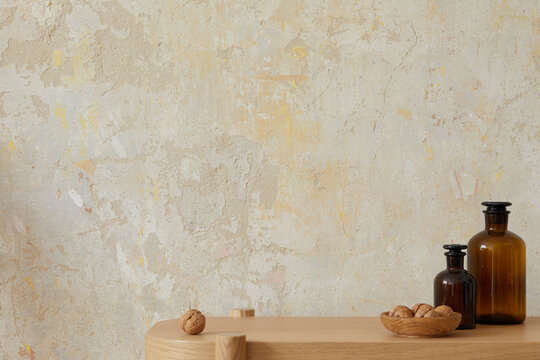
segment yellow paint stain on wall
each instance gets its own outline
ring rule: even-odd
[[[384,22],[382,21],[381,16],[377,16],[374,22],[372,22],[370,30],[371,30],[372,33],[377,27],[381,27],[384,26]]]
[[[426,160],[428,160],[428,161],[433,159],[433,151],[431,147],[425,144],[424,143],[424,147],[427,153],[428,153],[428,157],[427,155]]]
[[[292,49],[291,54],[294,57],[303,58],[308,56],[309,54],[307,49],[303,46],[296,46]]]
[[[410,120],[411,118],[411,113],[407,110],[400,108],[397,110],[397,114],[401,116],[407,120]]]
[[[141,237],[143,234],[143,226],[141,226],[138,233]]]
[[[98,127],[98,123],[97,119],[99,115],[99,111],[96,105],[92,105],[79,119],[81,130],[84,132],[90,131],[97,132]]]
[[[24,346],[25,346],[25,350],[28,356],[29,354],[29,356],[32,355],[32,349],[30,345],[29,347],[29,345],[25,343]]]
[[[499,169],[496,173],[496,177],[497,181],[500,181],[502,177],[504,174],[504,169],[503,168]]]
[[[293,160],[293,151],[300,151],[314,142],[320,136],[320,123],[315,121],[298,116],[302,111],[295,112],[284,99],[279,103],[268,102],[259,109],[260,116],[258,116],[255,122],[255,129],[258,141],[272,145],[272,155],[287,163]]]
[[[25,277],[24,279],[26,283],[30,286],[33,291],[34,289],[34,287],[31,277]]]
[[[316,201],[325,202],[329,199],[341,199],[335,201],[340,208],[345,221],[346,221],[349,216],[345,210],[343,203],[341,192],[349,183],[349,171],[347,163],[343,162],[327,162],[324,168],[318,168],[317,175],[311,170],[304,171],[304,181],[309,184],[317,184],[310,196],[311,199]]]
[[[478,136],[480,141],[484,142],[487,138],[486,134],[485,136],[478,128]]]
[[[296,89],[297,88],[297,84],[295,80],[293,80],[290,82],[292,87]]]
[[[57,119],[61,120],[64,130],[67,126],[66,117],[66,109],[59,104],[56,104],[55,112],[54,114]]]
[[[90,61],[92,54],[90,46],[90,34],[88,30],[83,36],[80,42],[77,44],[77,48],[73,57],[72,58],[72,63],[73,75],[69,76],[63,76],[62,80],[64,84],[72,87],[78,89],[87,84],[94,78],[95,74],[94,66]]]
[[[443,66],[445,65],[441,66],[441,76],[444,77],[445,73],[445,66]]]
[[[53,52],[53,63],[55,68],[59,67],[62,63],[63,62],[62,57],[62,51],[58,49],[55,49]]]
[[[140,256],[139,257],[139,266],[142,267],[144,266],[144,259],[142,255]]]
[[[55,278],[55,287],[57,290],[59,286],[58,283],[58,279],[56,275]]]
[[[16,148],[14,143],[13,140],[10,140],[8,144],[8,149],[11,150],[15,150]]]
[[[338,216],[340,220],[340,222],[342,226],[345,224],[345,220],[346,216],[345,210],[342,203],[338,203],[340,204],[336,204],[337,210],[338,212]]]
[[[423,145],[425,150],[428,154],[428,156],[426,158],[427,162],[428,161],[433,159],[433,151],[431,147],[427,144],[427,140],[425,138],[423,141]]]
[[[83,160],[76,162],[75,165],[80,168],[86,172],[91,175],[94,175],[95,169],[96,171],[96,166],[94,162],[91,160]]]

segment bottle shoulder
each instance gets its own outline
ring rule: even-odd
[[[518,235],[510,231],[507,231],[502,234],[492,234],[485,230],[482,230],[476,234],[469,240],[468,245],[469,250],[476,248],[482,245],[486,245],[486,246],[499,244],[502,243],[510,243],[515,244],[519,246],[525,246],[525,243],[522,238]]]
[[[441,271],[435,276],[435,280],[443,278],[447,275],[449,274],[448,270],[446,269]]]
[[[491,238],[490,237],[490,236],[486,230],[482,230],[476,234],[469,240],[468,245],[469,246],[481,243],[483,240]]]
[[[434,280],[435,283],[441,283],[443,282],[452,284],[453,283],[464,282],[468,282],[475,283],[475,279],[467,270],[455,271],[450,271],[446,269],[437,274]]]
[[[511,231],[507,231],[505,234],[505,237],[509,238],[517,242],[519,242],[525,244],[524,240],[518,235],[515,233]]]

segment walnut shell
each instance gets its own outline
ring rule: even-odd
[[[429,318],[442,317],[442,315],[437,312],[432,308],[432,309],[426,312],[423,316],[423,318]]]
[[[425,315],[428,311],[433,310],[433,307],[431,305],[427,304],[421,304],[417,309],[415,313],[414,317],[425,317]]]
[[[201,333],[205,327],[205,316],[199,311],[195,309],[191,309],[186,312],[182,316],[179,321],[181,329],[188,334],[193,335]]]
[[[393,316],[395,317],[404,318],[412,318],[413,316],[411,311],[407,308],[400,308],[399,310],[395,311]]]
[[[413,315],[415,315],[418,309],[421,305],[427,305],[424,303],[417,303],[411,307],[411,312],[412,310]]]
[[[403,305],[397,305],[389,312],[389,316],[395,316],[395,313],[400,310],[406,310],[410,312],[410,309],[407,307]]]
[[[435,308],[435,312],[441,315],[442,316],[450,316],[453,312],[452,308],[446,305],[441,305]]]

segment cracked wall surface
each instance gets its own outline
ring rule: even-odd
[[[538,1],[296,1],[2,0],[0,7],[0,359],[143,359],[143,335],[155,321],[179,316],[192,306],[209,315],[225,315],[231,306],[253,306],[259,315],[376,315],[398,303],[431,302],[433,276],[445,267],[443,243],[464,243],[483,226],[481,200],[513,201],[509,227],[527,241],[528,314],[540,316],[540,138],[538,76],[540,65],[540,6]]]

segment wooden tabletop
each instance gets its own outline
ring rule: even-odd
[[[158,322],[146,333],[146,360],[215,360],[215,339],[217,334],[226,333],[242,333],[247,335],[247,358],[260,360],[289,359],[301,360],[334,359],[524,359],[540,359],[540,318],[528,318],[523,325],[478,325],[474,330],[457,330],[448,336],[439,338],[407,338],[394,335],[383,327],[378,317],[253,317],[249,318],[211,317],[207,320],[206,328],[201,335],[187,335],[180,330],[177,319]]]

